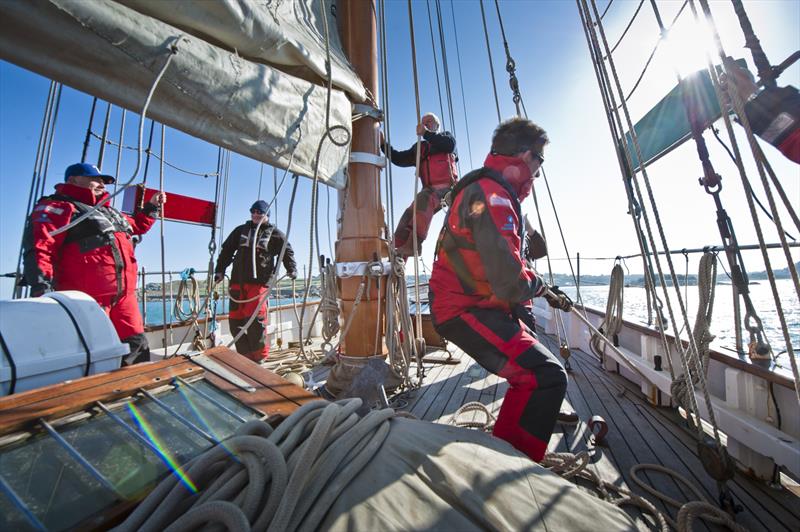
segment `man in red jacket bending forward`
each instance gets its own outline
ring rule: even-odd
[[[439,237],[429,288],[433,321],[437,331],[472,357],[485,369],[507,380],[510,386],[503,401],[493,432],[536,461],[542,460],[567,388],[567,376],[560,363],[519,320],[519,307],[534,297],[546,296],[551,306],[568,311],[572,302],[558,291],[552,292],[526,263],[520,252],[525,230],[519,203],[529,195],[534,178],[544,160],[544,148],[548,141],[545,131],[530,120],[515,118],[499,124],[493,136],[491,153],[485,160],[484,167],[463,177],[454,188],[452,204]]]
[[[137,268],[132,236],[146,233],[154,224],[157,211],[166,200],[166,194],[156,193],[143,208],[131,216],[119,212],[107,203],[92,212],[93,207],[109,197],[104,186],[115,182],[114,176],[101,174],[97,167],[86,163],[78,163],[68,167],[65,172],[65,182],[55,186],[56,193],[39,200],[32,213],[25,237],[25,280],[31,288],[31,296],[39,296],[50,290],[79,290],[94,298],[109,316],[121,340],[130,346],[130,353],[122,363],[127,364],[149,360],[149,348],[136,296]],[[88,217],[63,233],[56,231],[89,211]]]

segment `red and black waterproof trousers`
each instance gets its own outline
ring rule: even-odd
[[[509,386],[493,430],[493,435],[508,442],[535,461],[542,461],[567,388],[567,375],[559,361],[525,328],[509,314],[500,310],[472,308],[457,317],[437,326],[437,331],[444,337],[458,346],[486,370],[508,380]]]
[[[230,293],[231,297],[229,315],[229,322],[231,334],[236,337],[255,311],[257,315],[246,330],[235,343],[237,352],[256,362],[260,362],[268,358],[269,350],[269,342],[266,331],[268,323],[267,300],[268,287],[258,284],[240,283],[230,285]],[[234,299],[245,302],[237,303]]]
[[[414,218],[416,218],[416,228],[418,251],[428,234],[432,218],[441,208],[442,200],[450,189],[449,186],[435,188],[429,187],[422,188],[416,197],[416,212],[414,216],[414,204],[410,205],[404,212],[399,221],[394,234],[394,246],[405,256],[414,255],[412,238]]]

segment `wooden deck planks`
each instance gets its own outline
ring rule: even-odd
[[[629,471],[632,466],[641,463],[655,463],[674,469],[699,487],[706,497],[713,501],[716,497],[716,483],[705,474],[696,453],[693,435],[688,433],[672,410],[652,407],[636,385],[619,376],[605,372],[591,355],[573,350],[571,374],[564,406],[577,412],[582,422],[575,426],[557,425],[548,447],[551,452],[593,450],[594,454],[590,466],[600,478],[643,495],[641,488],[632,481]],[[480,368],[480,372],[470,371],[475,361],[457,349],[454,354],[461,362],[452,366],[435,366],[429,369],[424,385],[409,402],[408,409],[419,418],[447,424],[459,406],[471,401],[481,401],[496,415],[508,386],[506,382]],[[797,530],[800,525],[800,507],[796,498],[785,490],[772,492],[769,487],[738,474],[731,486],[735,499],[746,508],[738,517],[739,521],[752,530]],[[679,482],[660,473],[642,472],[638,476],[655,488],[676,499],[686,501],[694,498],[693,494]],[[606,446],[595,447],[586,423],[594,413],[603,416],[609,426]],[[674,517],[675,509],[649,496],[658,508]],[[541,339],[554,354],[559,349],[553,339],[542,335]],[[702,523],[695,523],[695,530],[715,528]]]

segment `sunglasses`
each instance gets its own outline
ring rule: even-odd
[[[532,156],[538,160],[541,166],[543,164],[545,160],[542,154],[534,152],[532,152]]]
[[[251,209],[250,212],[252,214],[257,214],[261,215],[266,214],[262,211],[257,209]]]

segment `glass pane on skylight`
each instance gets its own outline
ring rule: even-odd
[[[62,530],[77,524],[87,517],[109,506],[118,499],[115,494],[106,488],[85,469],[52,438],[46,434],[40,434],[32,439],[0,450],[0,474],[28,507],[31,512],[50,530]]]

